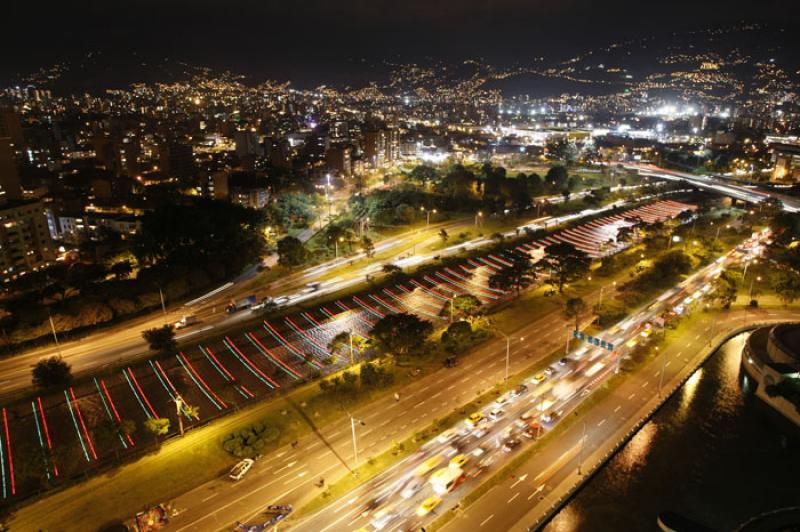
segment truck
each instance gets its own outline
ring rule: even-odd
[[[250,308],[257,303],[257,299],[256,295],[248,295],[248,296],[241,298],[237,300],[233,300],[228,304],[226,308],[226,312],[230,313],[234,313],[242,310]]]
[[[200,322],[197,316],[191,315],[184,315],[179,321],[175,322],[174,327],[176,330],[185,328]]]
[[[449,467],[449,466],[440,469],[433,473],[430,478],[429,481],[435,492],[440,495],[443,495],[453,490],[463,475],[463,470],[459,467]]]

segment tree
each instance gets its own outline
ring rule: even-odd
[[[481,301],[475,296],[471,294],[463,294],[456,296],[453,300],[453,307],[455,311],[461,315],[470,316],[478,314],[482,306]]]
[[[622,226],[617,230],[616,239],[617,242],[629,242],[633,239],[634,231],[633,226]]]
[[[159,437],[168,434],[170,427],[170,420],[167,418],[151,418],[146,420],[144,424],[145,428],[154,436],[154,440],[157,446],[159,442]]]
[[[360,372],[359,376],[362,387],[373,387],[377,388],[382,387],[386,387],[394,382],[394,375],[382,367],[375,363],[367,363],[362,366]]]
[[[585,301],[579,297],[573,297],[575,298],[570,298],[565,302],[564,315],[569,319],[575,318],[575,330],[579,330],[579,325],[580,317],[583,315],[587,308]]]
[[[719,301],[722,308],[727,309],[734,303],[737,297],[738,290],[737,285],[740,278],[739,274],[727,270],[722,272],[718,278],[713,281],[713,290],[708,297],[713,301]]]
[[[133,252],[140,264],[153,264],[165,262],[167,267],[215,264],[222,269],[222,275],[228,276],[259,260],[265,249],[264,233],[261,228],[262,212],[235,204],[203,198],[175,204],[162,205],[142,216],[142,225],[134,240]]]
[[[348,331],[342,331],[332,338],[327,347],[331,355],[335,355],[339,354],[343,350],[347,349],[349,354],[350,339],[352,333]]]
[[[378,321],[373,327],[370,334],[371,344],[375,349],[384,354],[394,354],[400,357],[420,354],[428,336],[432,333],[433,327],[431,323],[421,319],[415,315],[406,313],[388,315]]]
[[[545,181],[551,190],[559,190],[564,188],[568,180],[568,174],[565,166],[554,166],[549,169],[545,177]]]
[[[792,272],[783,270],[779,270],[771,277],[771,286],[784,305],[788,305],[800,298],[800,276]]]
[[[131,274],[133,270],[131,262],[127,260],[123,260],[113,264],[110,268],[110,272],[115,276],[117,280],[127,279]]]
[[[38,388],[47,389],[68,387],[72,379],[70,365],[60,357],[55,356],[47,359],[40,360],[34,367],[32,371],[32,380],[34,385]]]
[[[296,238],[291,236],[287,236],[278,241],[277,250],[279,256],[278,261],[280,265],[291,268],[304,264],[308,257],[308,251],[302,242]]]
[[[157,352],[168,353],[176,350],[177,344],[173,328],[169,325],[164,325],[166,326],[146,330],[142,332],[142,335],[152,350]]]
[[[491,275],[488,280],[488,286],[501,290],[514,292],[515,296],[519,296],[522,289],[530,285],[535,278],[535,272],[533,264],[527,254],[513,254],[510,258],[511,265],[505,266]]]
[[[459,353],[468,348],[472,340],[472,328],[468,321],[458,321],[449,325],[448,329],[441,335],[441,345],[448,353]]]
[[[420,183],[424,186],[429,182],[433,181],[436,177],[436,170],[429,166],[422,165],[418,165],[411,171],[410,176],[411,179]]]
[[[563,287],[565,283],[570,282],[588,272],[591,262],[589,257],[584,251],[576,249],[573,245],[565,242],[561,242],[550,246],[546,248],[544,257],[536,265],[543,269],[551,269],[553,277],[557,282],[559,293],[563,293]]]
[[[366,256],[369,258],[373,257],[375,253],[375,247],[373,241],[366,235],[362,237],[361,244],[363,250]]]

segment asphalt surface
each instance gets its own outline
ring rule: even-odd
[[[559,423],[543,415],[556,412],[562,421],[601,383],[615,373],[619,358],[602,349],[592,348],[572,352],[566,366],[553,366],[555,373],[543,382],[529,381],[531,393],[499,406],[506,414],[485,433],[477,433],[461,424],[455,428],[462,431],[453,441],[443,442],[407,459],[299,524],[295,529],[312,531],[365,529],[416,530],[435,519],[438,513],[452,508],[494,470],[501,468],[519,451],[500,449],[509,438],[521,440],[523,449],[527,441],[515,424],[523,413],[539,410],[534,417],[545,432]],[[542,503],[542,514],[554,503],[549,499],[555,487],[577,472],[578,464],[620,440],[612,437],[625,423],[634,423],[643,417],[639,412],[641,406],[686,369],[709,338],[712,327],[726,327],[729,322],[711,323],[700,321],[697,328],[684,333],[685,340],[673,342],[657,360],[632,374],[611,394],[545,446],[508,481],[494,488],[446,527],[451,530],[508,530]],[[408,499],[398,495],[415,475],[414,471],[420,462],[443,452],[450,443],[456,447],[446,458],[457,452],[469,455],[479,445],[483,451],[479,456],[468,458],[472,462],[491,456],[491,463],[477,469],[468,462],[464,469],[465,479],[450,492],[438,493],[442,501],[430,514],[420,516],[417,510],[427,498],[434,495],[434,490],[426,484],[418,493]],[[617,345],[652,334],[651,321],[663,311],[673,307],[676,301],[697,294],[730,263],[740,260],[742,254],[731,252],[665,293],[656,303],[649,305],[602,335]],[[377,521],[387,514],[391,515],[387,524]]]
[[[490,238],[481,237],[446,249],[420,254],[413,254],[417,247],[421,249],[439,240],[438,231],[443,228],[451,232],[470,228],[474,225],[473,218],[431,224],[429,229],[411,231],[388,238],[375,244],[376,253],[392,250],[392,256],[377,263],[366,263],[361,269],[351,268],[347,275],[324,281],[318,290],[312,291],[305,286],[333,270],[365,258],[362,252],[326,262],[289,275],[260,289],[245,286],[257,273],[254,266],[207,297],[198,298],[185,304],[169,308],[166,315],[156,312],[94,333],[78,340],[62,342],[60,346],[50,345],[15,355],[4,360],[0,369],[0,398],[31,387],[31,369],[40,359],[56,355],[62,356],[71,366],[75,376],[112,365],[122,365],[151,355],[140,333],[144,330],[176,322],[186,315],[197,316],[198,324],[176,332],[177,341],[188,340],[201,333],[212,334],[215,328],[227,328],[252,318],[251,312],[246,310],[231,314],[225,313],[225,307],[230,301],[255,293],[259,299],[266,296],[289,296],[291,304],[307,302],[330,293],[336,292],[362,282],[367,274],[374,275],[380,272],[383,264],[391,262],[402,267],[413,267],[438,257],[459,253],[464,249],[476,249],[494,242]],[[548,220],[548,226],[609,210],[608,207]],[[422,242],[411,244],[421,231],[430,232],[430,236]],[[537,228],[538,219],[532,219],[519,225]],[[541,199],[554,203],[564,201],[560,195]],[[516,231],[511,231],[506,235],[513,236]]]

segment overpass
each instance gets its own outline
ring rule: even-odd
[[[800,199],[775,192],[731,183],[722,178],[712,176],[698,175],[661,168],[655,165],[636,163],[627,163],[622,165],[627,169],[636,170],[640,175],[675,181],[685,181],[697,187],[712,191],[740,200],[750,203],[759,203],[770,197],[780,200],[785,211],[795,213],[800,211]]]

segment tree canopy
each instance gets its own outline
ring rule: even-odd
[[[33,384],[38,388],[46,389],[53,388],[63,388],[69,385],[72,379],[71,368],[69,364],[60,357],[55,356],[47,359],[40,360],[34,367],[32,371],[32,376]]]
[[[378,321],[373,327],[370,333],[371,343],[375,349],[384,354],[394,354],[400,357],[420,354],[428,336],[432,333],[433,327],[431,323],[421,319],[414,314],[404,313],[388,315]]]
[[[571,244],[565,242],[561,242],[547,247],[543,259],[536,264],[541,269],[551,269],[558,286],[559,292],[563,292],[563,288],[564,284],[571,282],[588,272],[591,262],[589,256],[583,251],[576,248]]]

